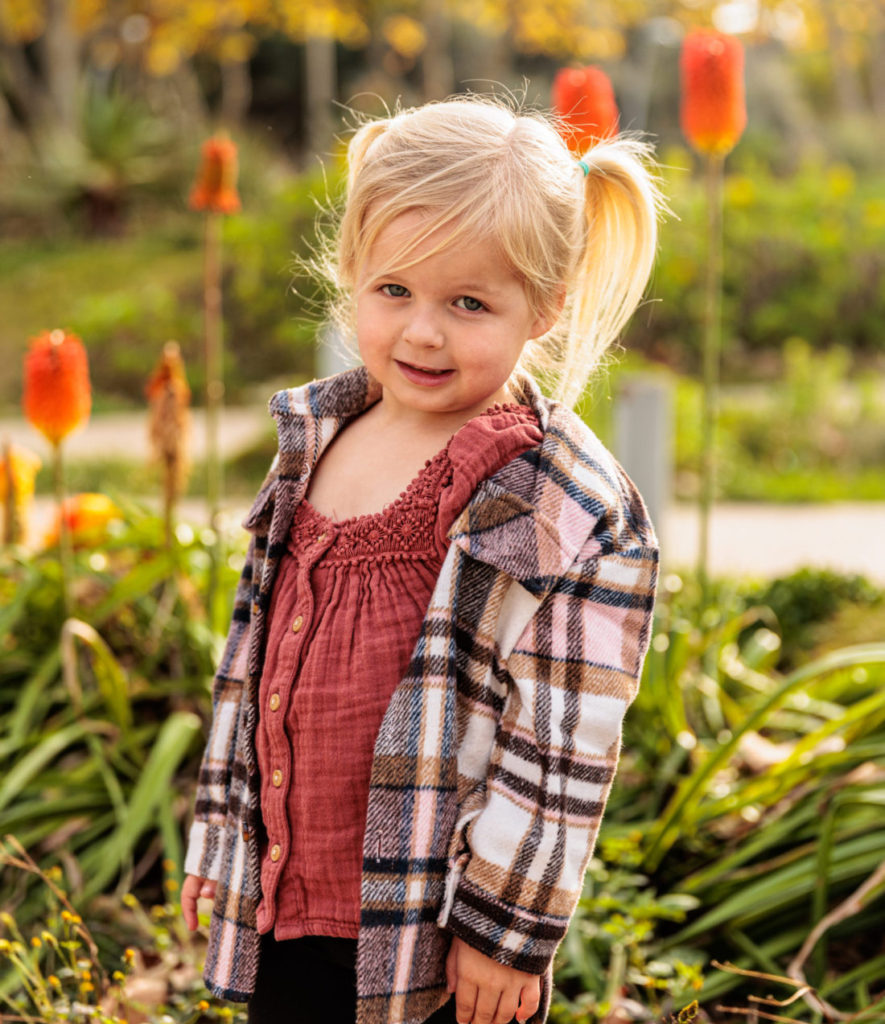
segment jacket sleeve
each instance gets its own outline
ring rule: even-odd
[[[523,971],[542,975],[548,970],[576,906],[618,760],[622,719],[636,691],[650,637],[658,558],[657,542],[647,520],[644,529],[619,538],[602,522],[577,557],[538,606],[506,660],[507,691],[486,776],[485,803],[467,829],[468,853],[462,875],[449,881],[453,894],[444,926],[484,954]]]
[[[245,682],[250,629],[252,588],[255,542],[254,536],[250,542],[244,566],[236,589],[233,615],[223,654],[213,682],[213,712],[209,735],[198,776],[194,819],[190,832],[184,868],[187,873],[214,880],[220,877],[221,840],[226,816],[240,715],[240,704]]]

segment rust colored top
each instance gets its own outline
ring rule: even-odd
[[[266,833],[261,856],[262,900],[258,909],[258,930],[284,940],[311,934],[355,938],[359,930],[362,853],[374,742],[392,693],[405,673],[448,545],[447,533],[480,482],[543,439],[535,414],[527,406],[495,406],[464,425],[414,479],[396,501],[377,513],[334,522],[303,501],[296,512],[286,554],[282,559],[271,602],[267,649],[259,695],[260,718],[256,741],[261,780],[261,811]]]

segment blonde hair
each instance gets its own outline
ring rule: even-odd
[[[425,239],[442,229],[437,249],[483,237],[495,240],[508,267],[522,281],[532,312],[555,323],[551,330],[525,347],[522,364],[545,377],[554,395],[571,406],[581,396],[588,378],[641,300],[653,263],[661,198],[649,166],[650,147],[625,136],[598,142],[582,155],[587,175],[550,120],[535,112],[519,112],[497,100],[469,97],[433,103],[366,123],[355,132],[349,144],[347,195],[337,242],[336,275],[345,310],[351,308],[362,265],[379,234],[399,215],[417,209],[426,215],[424,230],[398,254],[397,265],[406,266]]]

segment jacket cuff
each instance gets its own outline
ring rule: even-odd
[[[447,918],[439,923],[447,930],[491,959],[524,972],[538,975],[545,974],[552,964],[555,953],[567,930],[568,918],[533,914],[524,908],[512,905],[481,889],[463,876],[457,883]]]
[[[191,826],[184,866],[184,873],[217,882],[221,876],[221,857],[224,826],[211,824],[203,821],[195,821]]]

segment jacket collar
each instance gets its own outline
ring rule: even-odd
[[[474,558],[497,567],[539,597],[548,592],[586,546],[589,537],[599,526],[608,503],[598,491],[616,487],[616,468],[613,460],[586,425],[566,407],[543,396],[533,378],[518,374],[511,385],[517,400],[534,408],[544,437],[540,445],[520,455],[490,478],[482,482],[448,533],[452,542]],[[288,530],[289,523],[282,523],[282,505],[287,511],[304,496],[313,467],[339,431],[350,421],[380,399],[381,388],[363,366],[296,388],[280,391],[271,398],[269,408],[277,423],[279,450],[276,461],[243,526],[256,532],[269,530],[271,543]]]

